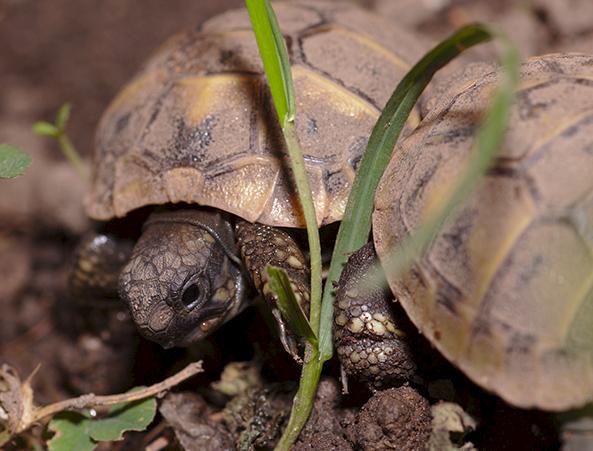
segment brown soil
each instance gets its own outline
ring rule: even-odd
[[[66,286],[72,252],[82,233],[90,226],[81,209],[84,186],[62,158],[52,141],[34,136],[29,129],[36,120],[52,120],[57,108],[66,101],[73,103],[73,111],[68,130],[77,148],[87,159],[92,155],[93,131],[102,111],[121,86],[132,76],[144,59],[167,37],[178,30],[195,26],[220,11],[243,4],[242,0],[52,0],[0,0],[0,141],[16,145],[32,155],[34,162],[27,174],[15,180],[1,181],[0,210],[0,363],[11,363],[24,378],[41,364],[34,381],[36,400],[44,404],[87,391],[110,392],[125,389],[134,384],[157,382],[189,360],[204,359],[208,372],[187,385],[200,393],[199,411],[206,416],[200,434],[220,429],[222,421],[218,413],[229,397],[207,387],[217,377],[226,363],[258,357],[264,379],[277,382],[298,378],[298,369],[275,348],[259,313],[250,310],[195,349],[165,351],[140,339],[130,327],[125,311],[103,311],[93,306],[76,306],[67,300]],[[434,39],[443,37],[456,26],[472,20],[494,21],[509,32],[526,56],[553,51],[593,51],[593,13],[590,0],[475,1],[361,0],[357,1]],[[471,438],[482,449],[554,449],[558,443],[549,415],[515,410],[484,394],[487,426]],[[330,383],[320,394],[317,415],[309,426],[313,442],[300,441],[297,449],[318,449],[323,445],[338,449],[351,449],[346,426],[357,421],[349,409],[333,413],[334,404],[356,402],[342,399]],[[161,416],[146,434],[131,434],[127,442],[102,449],[139,449],[162,438],[170,447],[175,439]],[[462,383],[455,400],[472,397],[478,390],[449,368],[444,374]],[[360,441],[373,440],[372,431],[357,431]],[[487,49],[475,52],[471,59],[491,58]],[[218,438],[220,444],[230,442],[224,430]],[[394,401],[382,401],[382,408]],[[170,410],[162,415],[169,420]]]

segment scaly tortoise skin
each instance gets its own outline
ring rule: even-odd
[[[79,263],[72,279],[74,295],[101,287],[104,281],[119,278],[119,296],[126,302],[141,333],[165,346],[186,345],[208,334],[246,306],[246,279],[251,279],[264,296],[278,320],[283,344],[296,357],[296,345],[280,317],[262,271],[268,263],[285,268],[306,310],[309,290],[305,259],[290,235],[276,227],[302,227],[304,225],[285,155],[284,146],[247,13],[239,9],[213,18],[197,29],[171,38],[145,65],[142,71],[125,87],[105,112],[97,131],[93,179],[86,205],[90,218],[106,222],[135,213],[142,207],[182,204],[184,208],[157,208],[147,221],[131,255],[120,255],[115,261],[128,263],[112,266],[115,277],[95,277],[97,271],[106,272],[101,249],[117,247],[117,231],[88,239],[91,245],[79,252]],[[351,5],[310,1],[273,4],[287,41],[296,89],[296,125],[312,190],[319,226],[341,219],[354,174],[374,122],[398,81],[427,47],[421,40]]]
[[[593,399],[593,176],[593,55],[561,54],[532,58],[522,66],[521,81],[511,115],[509,131],[497,162],[456,215],[439,233],[424,256],[402,278],[387,277],[392,291],[416,326],[443,355],[477,383],[518,407],[561,410],[579,406]],[[444,197],[461,170],[472,145],[475,129],[496,84],[497,73],[487,70],[476,78],[458,78],[409,137],[398,146],[376,192],[373,220],[374,245],[381,260],[386,259]],[[348,318],[344,327],[352,327],[352,318]]]

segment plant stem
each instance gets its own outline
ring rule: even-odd
[[[291,414],[287,425],[281,438],[275,447],[275,451],[289,451],[291,447],[297,439],[301,431],[305,425],[313,408],[315,396],[323,365],[323,363],[319,358],[319,349],[307,344],[307,356],[306,361],[303,366],[298,390],[294,398]]]
[[[307,229],[310,255],[311,279],[310,308],[310,324],[317,337],[319,332],[321,301],[322,278],[321,255],[321,249],[316,214],[312,196],[305,168],[304,161],[299,145],[294,122],[287,120],[284,125],[283,132],[289,155],[301,206]]]
[[[89,176],[88,171],[79,154],[76,150],[74,146],[68,137],[66,133],[60,132],[56,137],[63,154],[79,175],[85,182],[89,183]]]
[[[93,394],[89,394],[45,406],[36,411],[35,418],[35,422],[61,411],[74,408],[78,409],[91,406],[104,406],[118,404],[124,402],[132,402],[156,395],[171,388],[196,374],[202,372],[202,361],[189,363],[185,368],[174,375],[160,382],[153,385],[133,392],[114,395],[110,395],[98,396]]]

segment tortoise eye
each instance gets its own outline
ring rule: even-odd
[[[184,307],[189,310],[193,310],[200,306],[207,300],[208,294],[208,288],[201,279],[199,279],[194,281],[190,281],[184,288],[181,297],[181,301]]]

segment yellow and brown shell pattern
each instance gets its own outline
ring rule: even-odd
[[[290,173],[286,165],[283,140],[279,131],[253,33],[245,10],[236,10],[215,17],[196,29],[173,37],[148,61],[140,72],[113,101],[103,117],[97,130],[93,181],[86,205],[89,216],[100,221],[124,216],[130,211],[146,205],[183,202],[217,207],[250,221],[276,226],[301,227],[303,222],[294,197]],[[427,47],[419,38],[353,5],[310,1],[273,4],[288,45],[296,91],[297,114],[296,123],[320,225],[341,219],[354,173],[373,125],[396,84]]]
[[[559,410],[579,406],[593,399],[593,176],[593,55],[559,54],[532,58],[522,66],[520,86],[511,113],[509,130],[497,161],[453,219],[444,226],[426,253],[404,277],[388,277],[391,289],[417,327],[447,357],[477,383],[517,406]],[[462,170],[473,143],[476,129],[496,85],[497,72],[488,72],[467,82],[461,92],[451,93],[431,110],[415,132],[400,144],[377,190],[373,223],[374,242],[379,256],[383,262],[445,196]]]

